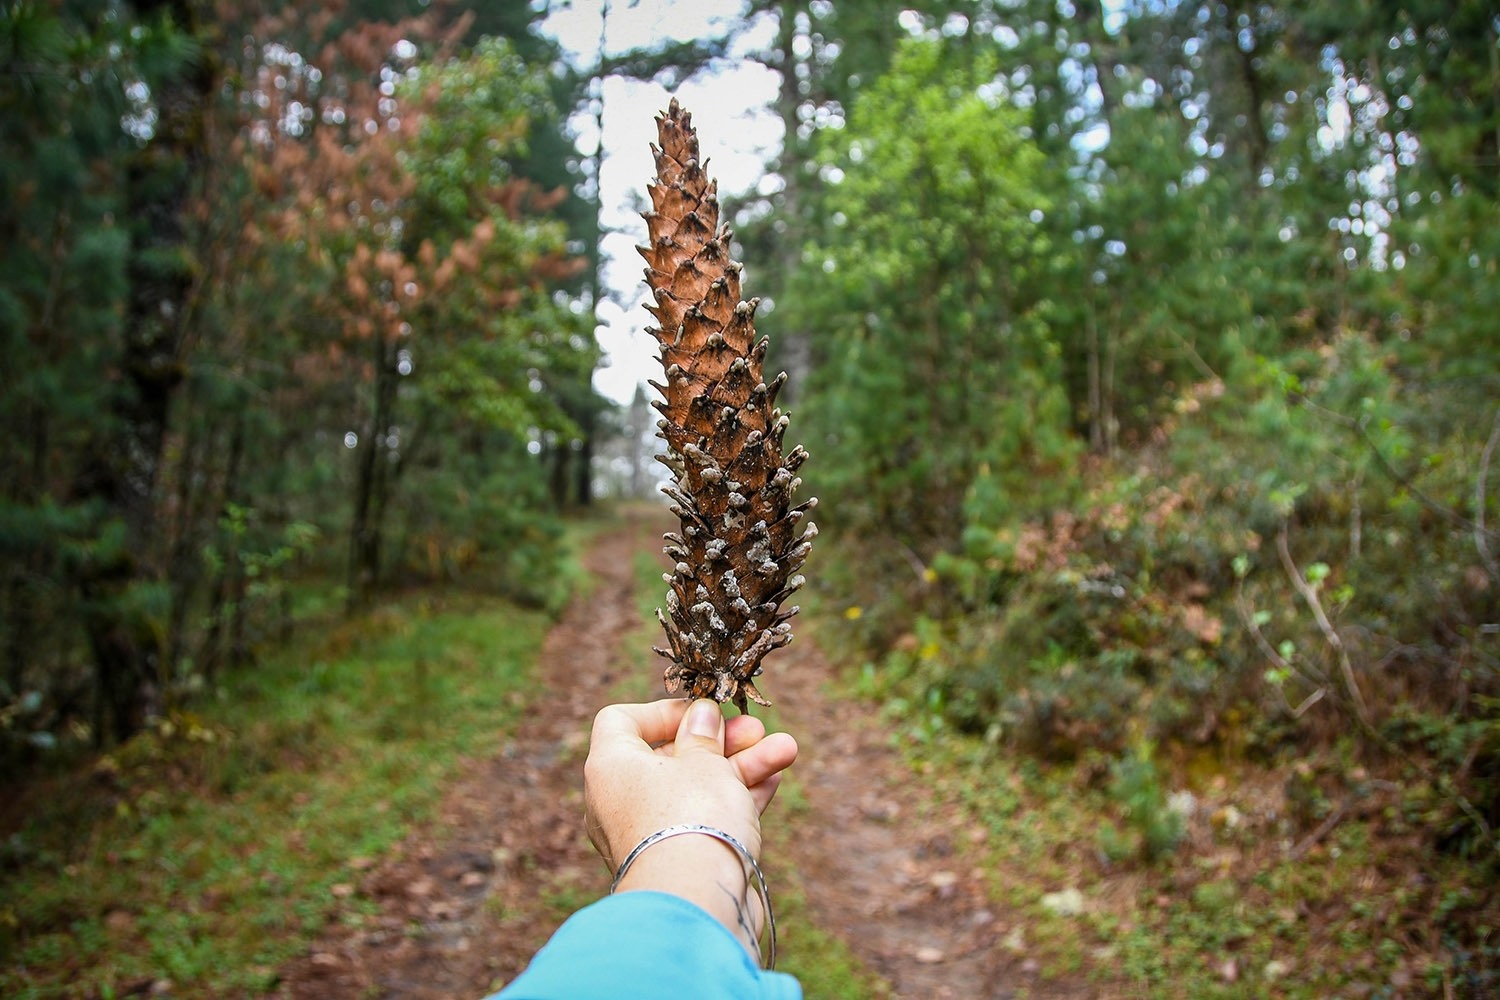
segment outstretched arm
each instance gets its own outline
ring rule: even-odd
[[[611,896],[572,915],[541,950],[526,971],[493,1000],[646,1000],[661,996],[691,996],[705,1000],[802,1000],[801,988],[793,977],[760,969],[753,959],[765,916],[747,884],[745,867],[737,851],[712,836],[690,834],[663,839],[640,851]],[[717,703],[667,700],[649,704],[609,706],[597,714],[585,771],[586,822],[589,835],[613,873],[636,846],[656,831],[688,824],[709,826],[730,835],[757,859],[761,848],[760,818],[798,752],[789,734],[767,734],[761,721],[744,715],[725,720]]]
[[[748,715],[726,719],[713,701],[663,700],[648,704],[607,706],[596,716],[585,774],[586,811],[589,836],[613,873],[635,845],[656,831],[684,824],[703,824],[729,833],[758,858],[761,848],[760,816],[773,797],[785,770],[797,757],[796,741],[786,733],[767,734],[761,721]],[[635,859],[617,890],[656,890],[678,896],[705,909],[753,949],[765,915],[749,890],[743,862],[730,846],[709,836],[673,836],[648,848]]]

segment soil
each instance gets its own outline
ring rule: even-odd
[[[365,865],[360,884],[340,886],[327,928],[310,952],[284,969],[278,995],[287,998],[391,998],[476,1000],[513,978],[568,913],[605,892],[608,874],[581,831],[581,765],[592,715],[611,698],[631,658],[624,644],[642,628],[631,570],[638,551],[658,551],[665,512],[640,511],[597,539],[583,561],[598,582],[567,610],[550,633],[541,656],[545,685],[495,758],[470,761],[444,798],[440,823],[415,832],[386,858]],[[803,627],[796,641],[768,662],[765,691],[777,704],[779,724],[796,736],[803,751],[792,773],[806,808],[774,803],[768,816],[765,866],[776,888],[776,872],[794,876],[807,903],[804,919],[814,919],[889,984],[889,996],[900,1000],[1065,995],[1034,979],[1035,968],[1017,948],[1017,926],[986,902],[978,860],[984,831],[966,826],[959,809],[921,782],[893,750],[876,707],[826,693],[835,668]]]

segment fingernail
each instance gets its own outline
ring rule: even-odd
[[[706,699],[700,699],[693,704],[689,710],[688,731],[693,735],[716,740],[722,716],[718,704]]]

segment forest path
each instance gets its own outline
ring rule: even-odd
[[[292,998],[391,998],[475,1000],[516,974],[568,913],[604,892],[608,875],[581,831],[581,768],[591,716],[614,696],[628,664],[640,663],[625,643],[641,630],[633,569],[638,553],[657,551],[666,514],[641,509],[597,537],[582,561],[596,582],[555,624],[541,654],[544,677],[514,731],[493,759],[468,761],[443,801],[438,824],[413,832],[389,857],[368,867],[359,885],[347,886],[321,938],[307,955],[285,967],[278,996]],[[772,882],[806,898],[805,913],[890,984],[889,996],[900,1000],[1009,997],[1025,976],[1004,941],[1010,929],[986,905],[972,842],[981,839],[896,756],[873,706],[832,699],[825,689],[834,669],[806,634],[771,660],[764,688],[777,703],[775,721],[798,737],[803,752],[769,824],[766,866]],[[784,951],[797,935],[783,920]]]

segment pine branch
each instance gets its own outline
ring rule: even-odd
[[[648,308],[658,325],[647,329],[658,340],[666,384],[651,383],[664,397],[654,404],[664,416],[658,425],[667,453],[657,456],[674,475],[665,489],[681,531],[667,534],[665,551],[674,561],[664,611],[658,609],[668,645],[655,651],[671,661],[663,676],[669,693],[734,702],[743,713],[749,700],[768,705],[754,684],[765,654],[790,642],[796,605],[782,611],[783,601],[805,583],[799,573],[818,531],[812,522],[799,526],[817,499],[793,506],[792,497],[802,481],[794,474],[808,456],[800,444],[782,455],[788,416],[773,406],[786,374],[767,382],[761,373],[768,341],[755,339],[754,314],[758,300],[741,301],[740,264],[730,259],[730,231],[720,226],[716,184],[705,175],[691,118],[673,99],[667,112],[657,118],[659,146],[653,145],[657,178],[648,187],[653,210],[646,213],[650,246],[637,248],[648,264],[645,274],[655,300]]]

